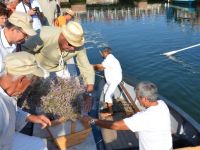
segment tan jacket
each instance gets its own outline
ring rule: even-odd
[[[22,45],[22,50],[30,52],[34,54],[35,54],[36,59],[43,68],[50,72],[56,72],[61,70],[64,68],[64,64],[62,63],[62,59],[65,61],[75,56],[76,56],[76,61],[79,69],[85,80],[86,84],[94,84],[94,77],[95,75],[94,70],[87,57],[86,50],[87,49],[81,48],[77,49],[74,53],[64,52],[63,51],[61,55],[61,50],[59,49],[58,40],[59,36],[61,32],[61,28],[55,27],[43,26],[37,35],[29,38],[29,39],[26,43]]]

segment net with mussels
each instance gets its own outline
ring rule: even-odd
[[[40,81],[34,84],[31,89],[29,93],[29,95],[27,99],[27,105],[37,108],[36,111],[37,112],[39,107],[40,112],[41,112],[45,113],[48,117],[54,120],[65,117],[65,120],[70,120],[74,121],[81,115],[81,111],[83,98],[83,94],[85,90],[84,86],[80,84],[80,80],[78,79],[68,79],[56,78],[58,79],[52,81],[52,80],[48,79]]]

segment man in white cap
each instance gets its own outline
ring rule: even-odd
[[[71,58],[76,56],[76,61],[79,69],[84,79],[87,86],[87,95],[92,97],[91,92],[93,91],[94,81],[94,75],[95,75],[93,67],[89,62],[88,58],[87,57],[86,50],[82,47],[84,44],[84,35],[83,30],[80,24],[74,21],[70,21],[66,26],[62,28],[52,27],[42,27],[38,34],[37,35],[32,37],[28,40],[22,46],[22,50],[31,52],[31,53],[35,54],[36,59],[42,68],[43,68],[49,72],[56,72],[64,69],[66,64],[65,62]]]
[[[47,150],[46,144],[44,142],[41,138],[25,135],[18,132],[27,124],[25,123],[30,122],[42,124],[42,128],[52,125],[49,119],[43,115],[32,115],[23,111],[17,107],[16,100],[12,97],[21,95],[31,83],[35,74],[35,76],[44,77],[45,73],[37,64],[34,55],[26,52],[18,52],[9,54],[5,57],[5,69],[3,75],[0,76],[0,149],[3,150]]]
[[[0,72],[4,71],[3,70],[3,66],[2,63],[5,56],[12,52],[16,51],[16,45],[24,42],[25,40],[28,36],[32,36],[36,34],[32,27],[32,18],[28,15],[26,13],[18,12],[14,12],[8,19],[8,21],[3,29],[0,30],[0,50],[1,48],[0,57]]]

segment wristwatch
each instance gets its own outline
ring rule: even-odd
[[[90,125],[95,125],[95,120],[93,119],[92,118],[89,122]]]
[[[91,97],[92,97],[92,93],[90,92],[86,92],[85,94]]]

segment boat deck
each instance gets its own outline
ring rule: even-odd
[[[119,131],[107,129],[102,128],[101,130],[103,139],[104,139],[104,143],[106,148],[106,150],[129,150],[127,149],[135,150],[139,150],[139,146],[138,139],[136,134],[129,130],[125,131]],[[118,100],[118,102],[116,103],[114,103],[114,107],[113,110],[117,109],[118,111],[119,112],[115,112],[112,116],[106,117],[101,113],[99,113],[99,117],[100,119],[113,120],[119,120],[124,118],[128,115],[127,114],[133,113],[132,109],[128,106],[126,106],[130,104],[125,103],[127,102],[123,100]],[[127,107],[124,107],[125,106]],[[127,109],[124,109],[125,108]]]

